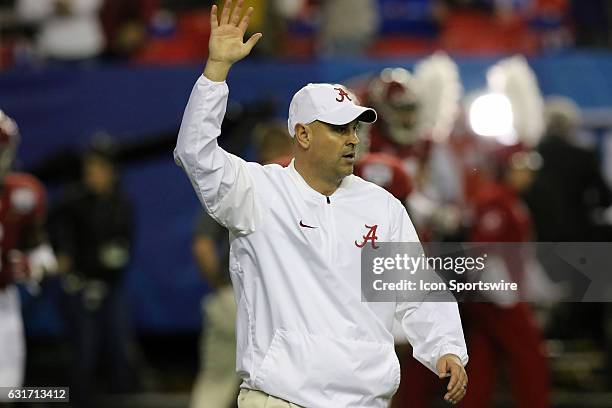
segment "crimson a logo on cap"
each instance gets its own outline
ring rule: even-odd
[[[341,88],[336,87],[334,90],[338,91],[339,94],[337,98],[336,99],[337,102],[341,102],[345,101],[345,97],[348,101],[352,101],[351,97],[350,96],[347,91]]]

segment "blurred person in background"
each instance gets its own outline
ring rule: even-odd
[[[321,20],[318,32],[319,36],[319,48],[322,55],[337,56],[353,56],[363,54],[366,49],[377,33],[380,20],[377,0],[328,0],[321,2]]]
[[[266,32],[271,34],[262,38],[258,43],[258,47],[253,50],[255,55],[270,56],[277,56],[281,55],[288,56],[301,56],[300,51],[304,46],[300,43],[300,38],[290,31],[293,22],[303,20],[303,16],[308,14],[312,1],[310,0],[245,0],[245,7],[253,7],[253,12],[247,34],[252,34],[258,32]]]
[[[524,301],[534,274],[540,273],[541,269],[536,270],[529,254],[512,247],[505,247],[501,252],[494,247],[488,252],[487,267],[480,279],[494,281],[501,276],[507,281],[517,282],[521,295],[503,292],[477,299],[462,304],[461,310],[466,322],[466,338],[472,352],[469,370],[472,390],[461,403],[461,407],[484,407],[493,406],[493,396],[501,366],[506,366],[516,407],[545,408],[550,406],[550,381],[543,336],[530,305]],[[541,168],[542,160],[539,154],[517,146],[501,147],[494,153],[493,176],[490,181],[483,181],[470,201],[473,211],[473,222],[468,236],[471,242],[490,243],[500,242],[517,243],[532,241],[531,217],[520,196],[533,182],[536,172]]]
[[[133,225],[132,206],[129,199],[122,191],[112,148],[107,141],[97,141],[84,156],[82,164],[82,181],[67,192],[56,213],[57,238],[56,243],[60,268],[64,274],[65,308],[70,338],[74,346],[71,397],[74,405],[88,407],[91,400],[97,365],[101,362],[108,370],[108,378],[111,391],[118,392],[130,391],[135,385],[133,360],[134,342],[123,285],[126,269],[131,257]]]
[[[582,146],[580,139],[582,116],[580,108],[570,98],[555,96],[546,100],[546,132],[537,149],[543,159],[543,165],[532,186],[525,195],[526,201],[533,216],[537,240],[541,242],[612,242],[612,225],[605,215],[612,203],[612,193],[604,179],[600,161],[597,152]],[[564,340],[568,348],[576,347],[578,351],[604,349],[606,336],[605,307],[600,303],[581,303],[562,303],[553,310],[547,333],[552,338]],[[561,263],[547,271],[552,278],[563,275],[566,265]],[[572,298],[582,298],[587,288],[579,285],[571,285]]]
[[[612,227],[599,219],[599,215],[612,204],[612,193],[604,179],[601,164],[596,151],[580,147],[579,136],[581,120],[581,111],[573,101],[564,97],[551,97],[546,104],[546,132],[538,147],[538,151],[543,159],[543,166],[526,195],[527,202],[534,217],[537,239],[542,242],[567,242],[612,241]]]
[[[373,105],[381,118],[368,129],[369,151],[392,154],[400,159],[413,180],[414,190],[408,199],[407,208],[423,241],[450,239],[459,232],[460,224],[459,206],[462,200],[462,179],[459,167],[446,141],[458,109],[458,101],[461,91],[455,64],[445,54],[436,54],[421,61],[413,73],[403,68],[385,68],[367,84],[366,101]]]
[[[383,188],[389,192],[396,198],[402,202],[405,203],[413,188],[412,180],[409,174],[405,169],[401,160],[391,154],[379,152],[380,153],[368,153],[359,159],[356,165],[354,174]]]
[[[421,61],[412,72],[400,67],[384,69],[367,84],[366,100],[377,109],[380,119],[369,128],[369,152],[395,156],[401,163],[412,182],[411,194],[406,194],[403,202],[414,223],[422,242],[458,239],[457,235],[461,233],[462,173],[446,141],[445,130],[435,135],[434,129],[451,129],[461,92],[455,65],[449,58],[442,54],[438,54]],[[412,355],[412,347],[401,343],[396,346],[402,369],[400,386],[393,400],[393,407],[431,407],[433,393],[442,391],[444,387],[441,381],[428,375],[427,371]]]
[[[16,0],[16,11],[23,20],[38,24],[39,28],[37,43],[38,52],[45,58],[60,61],[80,61],[95,58],[103,52],[105,45],[104,32],[99,17],[99,13],[103,4],[104,0]]]
[[[106,43],[106,49],[105,56],[113,58],[122,58],[127,59],[141,49],[147,40],[149,25],[158,7],[158,0],[105,0],[101,12],[101,19],[105,33]]]
[[[284,163],[288,164],[291,160],[293,156],[292,151],[291,140],[284,123],[279,121],[272,121],[259,124],[254,128],[252,137],[256,152],[258,163],[265,164],[276,163],[280,164]]]
[[[203,329],[200,348],[200,370],[192,393],[191,408],[228,408],[236,405],[240,382],[239,378],[236,374],[236,337],[235,333],[236,319],[236,307],[229,272],[229,232],[204,211],[197,222],[193,245],[193,254],[199,269],[213,291],[203,299]],[[292,157],[291,143],[285,123],[274,121],[258,124],[253,131],[253,140],[259,164],[277,163],[288,164]]]
[[[203,329],[200,345],[200,370],[192,391],[191,408],[230,408],[235,406],[240,383],[239,377],[235,374],[236,358],[236,337],[235,333],[236,309],[229,273],[229,235],[228,230],[203,211],[196,226],[192,250],[198,268],[213,292],[203,299]]]
[[[13,172],[11,169],[19,140],[17,124],[0,109],[0,349],[0,387],[23,387],[26,354],[24,333],[19,296],[15,283],[20,281],[28,284],[31,291],[36,291],[45,274],[57,272],[57,262],[43,230],[46,214],[46,200],[44,187],[40,181],[28,174]]]
[[[470,391],[460,405],[468,407],[485,407],[494,406],[493,397],[500,367],[507,366],[516,406],[549,407],[550,387],[542,333],[528,304],[519,302],[520,299],[507,299],[503,296],[499,299],[481,299],[475,303],[464,303],[459,307],[466,322],[466,338],[474,356],[468,368],[470,375]],[[465,178],[465,240],[477,242],[522,242],[530,240],[532,232],[530,218],[519,194],[529,188],[541,163],[541,158],[535,153],[518,147],[493,149],[486,143],[481,143],[459,120],[454,148],[464,157],[466,169],[463,173]],[[401,347],[397,349],[403,363],[402,384],[393,402],[393,407],[432,407],[432,398],[442,388],[442,384],[431,379],[419,364],[410,359],[406,351]],[[512,270],[512,280],[521,282],[520,287],[529,286],[535,280],[546,294],[552,297],[550,282],[544,278],[544,284],[540,284],[543,271],[535,265],[533,257],[526,257],[520,265],[512,264],[501,268],[504,274]],[[520,338],[515,337],[516,332],[521,332]],[[519,254],[513,259],[519,259]]]

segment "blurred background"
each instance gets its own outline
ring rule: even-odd
[[[204,217],[190,183],[171,157],[184,106],[207,57],[210,0],[0,0],[0,109],[18,125],[20,138],[13,169],[36,176],[44,185],[47,194],[45,231],[62,273],[35,283],[18,283],[27,349],[24,384],[28,386],[72,386],[74,406],[127,407],[225,407],[209,393],[236,394],[237,384],[221,360],[233,362],[215,350],[232,348],[232,306],[223,299],[227,234]],[[290,150],[285,122],[290,97],[307,82],[343,83],[381,115],[375,127],[363,129],[360,175],[385,187],[405,202],[423,241],[612,242],[612,0],[246,0],[256,10],[249,30],[265,34],[251,56],[234,67],[228,81],[231,93],[220,145],[248,160],[286,163]],[[465,406],[534,407],[612,407],[612,307],[607,303],[561,303],[554,295],[554,271],[539,271],[542,301],[530,305],[494,300],[490,309],[462,308],[472,362],[483,378],[470,385],[470,392],[490,399],[467,401]],[[394,407],[443,406],[435,379],[400,388]],[[403,385],[427,375],[412,366],[408,345],[397,347],[404,370]],[[195,397],[194,384],[209,376],[219,378]]]

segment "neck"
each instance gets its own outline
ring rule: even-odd
[[[316,191],[326,196],[330,196],[335,192],[342,182],[342,178],[335,179],[322,177],[317,173],[313,166],[308,166],[297,160],[294,163],[296,171],[298,172],[309,186]]]

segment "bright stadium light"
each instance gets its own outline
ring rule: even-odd
[[[510,100],[505,95],[496,93],[490,93],[479,96],[474,100],[469,109],[469,122],[472,129],[476,134],[485,137],[491,137],[496,139],[501,143],[510,145],[518,142],[513,126],[514,116]]]

